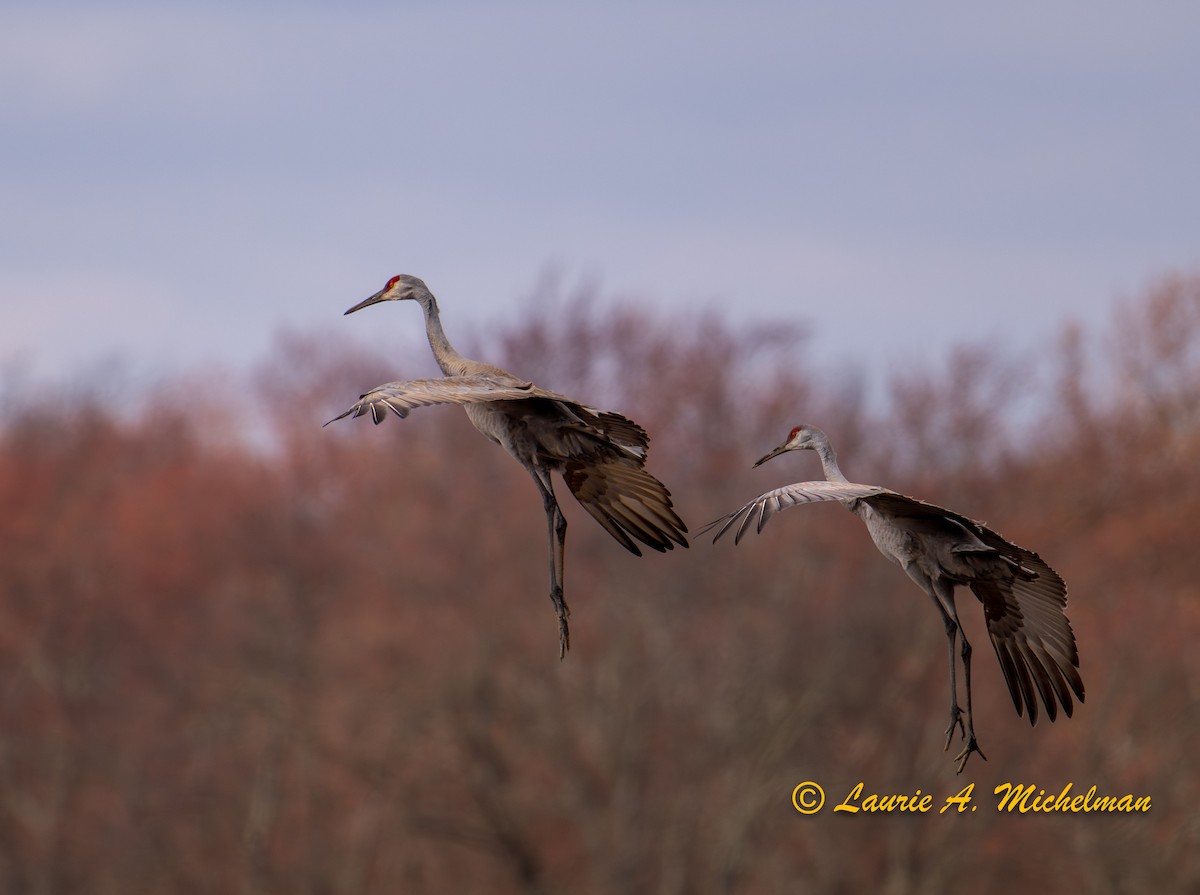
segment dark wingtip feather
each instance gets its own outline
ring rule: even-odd
[[[728,528],[730,520],[730,516],[724,516],[707,523],[700,527],[696,533],[697,536],[704,535],[715,529],[717,529],[713,537],[711,542],[715,544],[722,536]],[[716,526],[721,526],[718,530]]]
[[[352,414],[355,410],[357,406],[352,406],[352,407],[326,422],[322,424],[322,428],[323,428]]]

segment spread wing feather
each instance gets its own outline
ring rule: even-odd
[[[399,381],[385,383],[360,396],[359,400],[347,410],[329,422],[370,413],[374,424],[380,424],[390,410],[402,419],[414,408],[442,404],[466,405],[508,400],[524,400],[534,398],[542,398],[559,401],[576,406],[570,399],[518,379],[484,375],[470,375]]]
[[[543,389],[515,377],[502,376],[481,374],[388,382],[364,393],[355,404],[326,424],[348,417],[356,418],[369,413],[376,426],[385,419],[389,411],[403,419],[416,407],[444,404],[464,405],[481,404],[510,404],[505,409],[519,414],[521,403],[545,401],[559,404],[562,412],[576,420],[582,429],[607,439],[644,460],[648,453],[649,437],[639,424],[618,413],[598,410],[579,403],[566,396]]]
[[[671,550],[675,543],[687,548],[686,526],[673,508],[671,496],[665,486],[634,460],[615,456],[604,460],[570,460],[563,465],[562,474],[565,483],[579,502],[614,539],[636,555],[642,554],[631,537],[660,552]]]
[[[842,501],[862,498],[891,492],[880,486],[841,482],[812,481],[791,484],[764,493],[737,510],[704,526],[699,533],[704,533],[715,528],[714,543],[736,523],[735,543],[739,543],[753,520],[756,524],[756,529],[759,533],[774,514],[784,509],[807,503],[826,501]]]
[[[1034,554],[1022,550],[1025,556],[1021,565],[1034,567],[1038,577],[1030,579],[1019,576],[1009,581],[981,581],[972,583],[971,588],[983,604],[988,632],[1002,669],[1018,715],[1027,714],[1031,725],[1037,722],[1038,708],[1035,693],[1039,696],[1050,721],[1056,720],[1058,703],[1069,718],[1073,713],[1072,692],[1081,704],[1085,699],[1085,688],[1078,669],[1079,659],[1074,635],[1065,613],[1066,589],[1061,578]]]

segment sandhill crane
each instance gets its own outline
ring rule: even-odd
[[[437,302],[422,280],[406,274],[390,278],[383,289],[344,312],[349,314],[383,301],[414,300],[422,307],[431,351],[443,373],[443,378],[389,382],[363,394],[353,406],[330,422],[369,413],[377,425],[390,411],[404,419],[413,407],[441,404],[460,404],[478,431],[506,449],[529,473],[540,491],[547,520],[550,561],[550,597],[558,615],[561,659],[569,648],[568,610],[563,589],[566,522],[553,493],[551,472],[557,471],[580,504],[617,542],[636,555],[642,554],[632,537],[661,553],[677,544],[687,548],[686,526],[673,508],[671,496],[664,485],[644,469],[649,439],[642,426],[617,413],[590,408],[566,396],[544,390],[498,367],[464,357],[452,347],[442,328]]]
[[[1038,716],[1037,693],[1051,722],[1056,719],[1058,701],[1069,718],[1073,710],[1071,690],[1082,704],[1084,692],[1074,634],[1065,615],[1066,587],[1060,576],[1035,553],[1014,545],[983,525],[943,508],[877,486],[852,483],[841,473],[827,435],[815,426],[801,425],[792,429],[786,440],[755,463],[756,467],[789,450],[814,450],[820,459],[826,480],[791,484],[768,492],[700,530],[707,531],[718,526],[714,542],[737,523],[735,543],[739,542],[753,520],[759,532],[775,512],[804,503],[835,500],[862,519],[879,551],[898,564],[931,597],[944,622],[949,648],[950,672],[950,724],[946,732],[946,750],[958,726],[966,743],[956,758],[959,774],[973,751],[986,760],[976,741],[971,710],[971,648],[959,624],[954,598],[955,585],[968,585],[983,605],[986,624],[1018,716],[1026,709],[1031,726]],[[960,637],[966,696],[965,728],[957,700],[955,639]]]

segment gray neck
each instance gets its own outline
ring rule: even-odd
[[[814,449],[819,456],[825,477],[829,482],[848,482],[847,478],[841,471],[837,463],[836,455],[827,438],[823,436],[816,440]]]
[[[461,375],[465,360],[451,345],[443,330],[436,301],[430,293],[418,299],[424,313],[427,335],[432,352],[444,375]]]

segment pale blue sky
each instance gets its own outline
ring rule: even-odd
[[[740,316],[809,321],[815,359],[873,356],[876,369],[1003,332],[1019,347],[1053,333],[1064,318],[1098,312],[1166,272],[1200,267],[1200,6],[1188,2],[840,3],[421,2],[49,3],[0,11],[0,361],[58,376],[105,357],[124,356],[149,371],[174,371],[213,361],[236,365],[262,358],[282,324],[401,346],[420,320],[397,312],[342,318],[341,313],[400,271],[423,277],[440,298],[451,337],[489,320],[511,321],[548,267],[572,281],[595,278],[609,294],[639,295],[662,311],[721,305]]]

